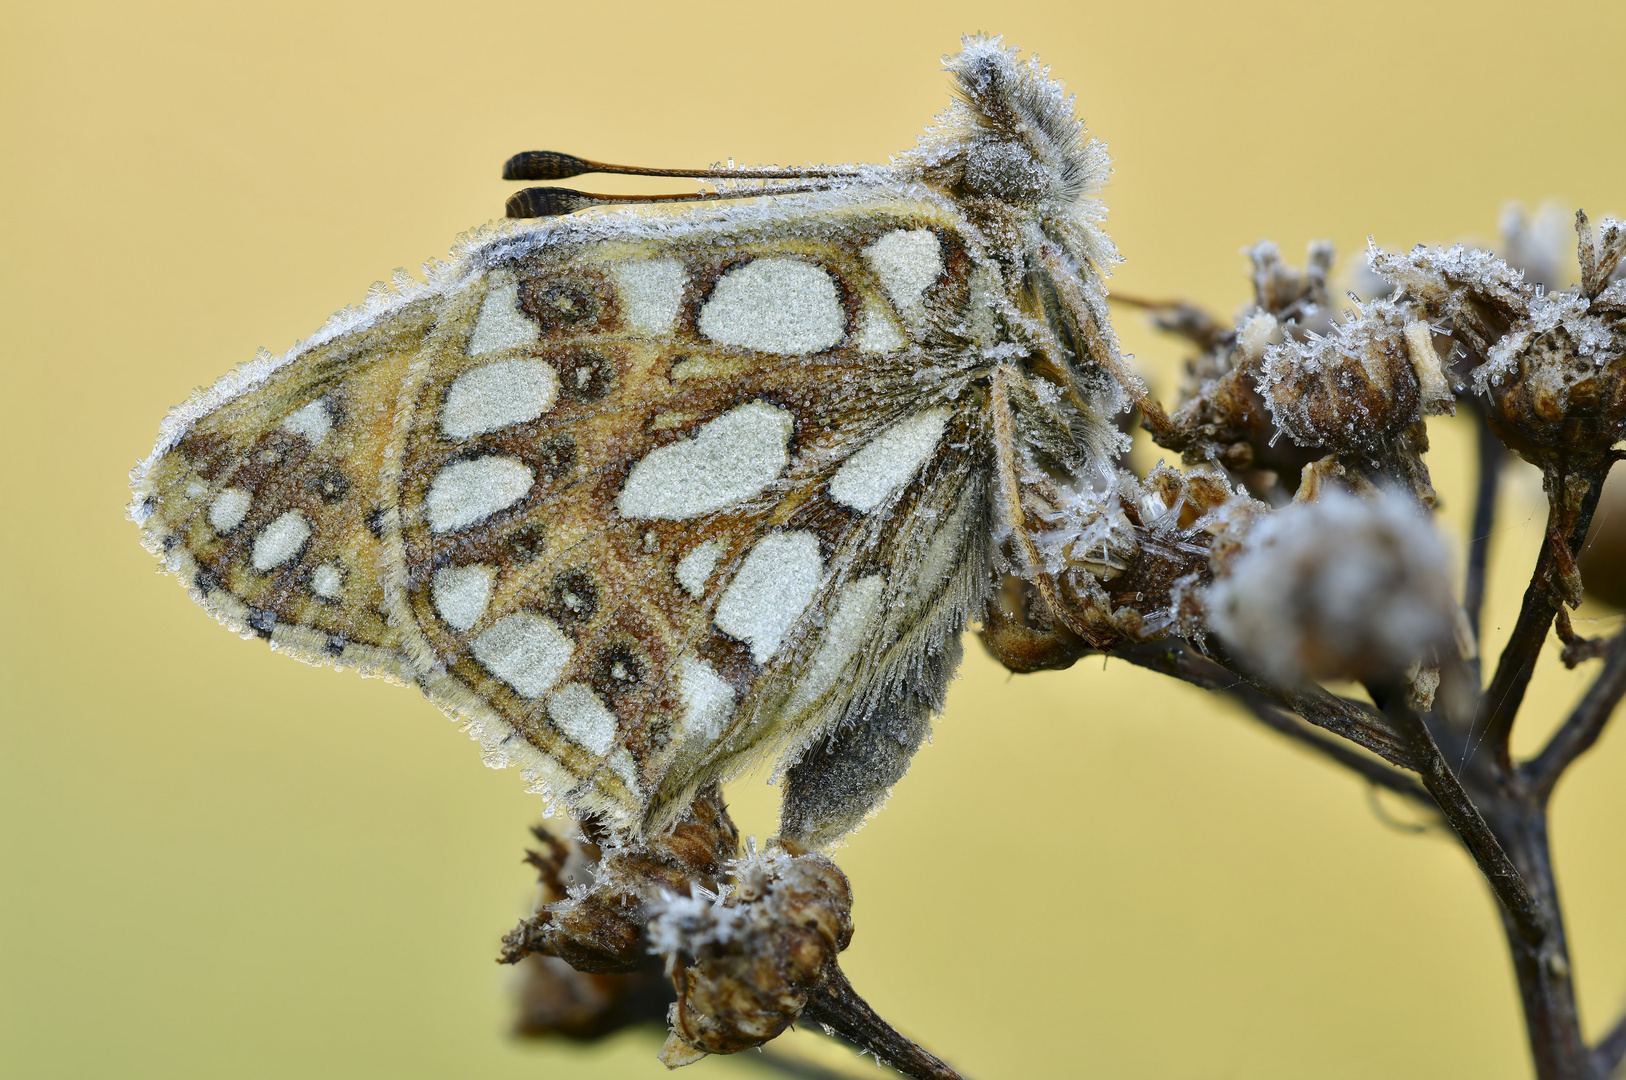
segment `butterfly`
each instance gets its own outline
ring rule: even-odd
[[[783,836],[813,846],[839,839],[881,804],[923,739],[959,661],[961,631],[987,615],[998,582],[1014,574],[1050,597],[1059,586],[1038,540],[1055,487],[1105,473],[1126,442],[1112,418],[1145,392],[1125,371],[1106,313],[1101,277],[1117,258],[1094,198],[1109,163],[1046,68],[992,38],[970,37],[946,63],[958,95],[912,148],[884,165],[795,169],[632,170],[537,151],[510,160],[509,178],[558,179],[594,170],[696,176],[714,183],[694,196],[620,198],[535,186],[509,200],[510,222],[471,234],[420,283],[403,272],[280,358],[263,353],[170,412],[153,453],[134,470],[131,511],[146,544],[219,622],[295,657],[411,684],[467,727],[494,766],[518,766],[530,787],[633,838],[669,824],[701,787],[776,753],[784,776]]]

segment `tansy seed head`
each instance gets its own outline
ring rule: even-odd
[[[1432,332],[1421,313],[1382,299],[1369,304],[1360,318],[1334,327],[1332,334],[1293,339],[1265,348],[1260,388],[1275,420],[1295,443],[1304,447],[1324,447],[1340,454],[1375,455],[1378,449],[1426,413],[1448,413],[1455,410],[1450,385],[1432,341]]]
[[[1317,501],[1291,504],[1260,521],[1205,595],[1210,628],[1257,670],[1281,684],[1295,684],[1310,678],[1376,678],[1395,674],[1451,642],[1457,609],[1449,587],[1447,555],[1438,535],[1405,496],[1386,491],[1366,500],[1330,488]]]

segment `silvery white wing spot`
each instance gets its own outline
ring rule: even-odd
[[[947,62],[960,95],[914,148],[883,167],[725,171],[709,202],[622,206],[555,187],[521,191],[510,212],[557,215],[473,234],[421,284],[404,274],[282,357],[263,354],[173,411],[151,456],[134,471],[132,512],[148,545],[220,622],[296,656],[415,684],[478,738],[491,764],[519,766],[533,788],[635,835],[665,824],[701,786],[772,752],[787,770],[783,834],[811,845],[832,841],[859,823],[903,773],[958,662],[961,629],[982,615],[997,576],[1010,569],[1047,588],[1033,537],[1046,486],[1106,469],[1124,442],[1111,419],[1140,389],[1125,376],[1105,311],[1099,275],[1116,257],[1091,198],[1108,165],[1046,69],[980,37]],[[556,154],[516,157],[511,175],[559,178],[591,167]]]

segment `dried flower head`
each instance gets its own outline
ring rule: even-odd
[[[1515,450],[1540,465],[1559,453],[1601,454],[1626,433],[1626,281],[1608,282],[1626,253],[1626,224],[1605,218],[1596,238],[1583,212],[1576,215],[1582,280],[1574,291],[1536,294],[1529,303],[1525,318],[1513,324],[1474,373],[1475,387],[1491,397],[1493,419]]]
[[[587,835],[583,841],[563,841],[538,831],[548,850],[531,853],[529,861],[540,870],[543,903],[535,915],[523,921],[504,937],[503,961],[514,963],[533,953],[560,957],[578,971],[599,973],[635,971],[645,963],[643,929],[655,907],[671,895],[686,895],[696,889],[717,890],[738,847],[738,833],[714,785],[700,793],[683,817],[667,831],[640,842],[619,844],[586,821]]]
[[[1583,212],[1576,215],[1581,281],[1574,290],[1546,293],[1524,281],[1521,273],[1487,251],[1419,248],[1403,256],[1375,254],[1374,266],[1435,318],[1448,319],[1454,336],[1481,361],[1471,370],[1474,390],[1488,398],[1487,416],[1505,443],[1532,463],[1551,471],[1563,459],[1601,459],[1626,431],[1626,284],[1612,280],[1626,252],[1626,224],[1606,218],[1595,236]]]
[[[1265,349],[1260,387],[1273,417],[1293,441],[1303,447],[1324,447],[1338,454],[1378,457],[1394,438],[1426,414],[1454,413],[1454,401],[1449,380],[1432,342],[1433,332],[1418,308],[1381,300],[1370,303],[1358,319],[1335,325],[1326,336],[1308,332],[1301,338],[1290,337]]]
[[[1157,311],[1158,325],[1193,340],[1203,351],[1189,361],[1179,407],[1171,419],[1170,431],[1154,434],[1159,444],[1181,452],[1188,463],[1211,460],[1238,471],[1263,470],[1292,474],[1325,452],[1314,446],[1307,450],[1291,440],[1280,440],[1259,385],[1266,348],[1286,342],[1290,335],[1326,331],[1330,325],[1327,280],[1333,260],[1333,247],[1325,242],[1311,243],[1303,270],[1284,262],[1275,243],[1263,241],[1245,251],[1251,260],[1255,303],[1238,314],[1235,326],[1227,331],[1192,307],[1177,305]]]
[[[1329,487],[1315,501],[1297,502],[1260,520],[1205,595],[1210,628],[1259,672],[1286,685],[1312,678],[1378,678],[1395,675],[1452,641],[1458,611],[1450,590],[1446,550],[1432,527],[1406,496],[1385,490],[1366,500]]]
[[[1067,490],[1041,515],[1051,528],[1036,538],[1047,571],[1056,576],[1061,600],[1078,619],[1106,639],[1155,640],[1177,628],[1179,603],[1173,593],[1179,582],[1206,578],[1215,544],[1229,545],[1239,523],[1266,509],[1238,488],[1232,489],[1220,472],[1208,468],[1182,472],[1159,464],[1142,480],[1125,471],[1108,490],[1098,491],[1084,485]]]
[[[851,893],[846,876],[825,857],[775,851],[760,855],[753,853],[733,864],[735,887],[724,894],[667,897],[647,925],[651,950],[663,957],[677,984],[679,996],[670,1013],[671,1032],[660,1058],[669,1068],[686,1064],[708,1053],[731,1053],[764,1043],[778,1035],[804,1011],[810,994],[852,938]]]

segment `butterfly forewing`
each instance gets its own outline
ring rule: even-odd
[[[982,572],[987,435],[964,377],[922,378],[921,342],[952,324],[966,292],[967,261],[952,219],[937,206],[781,199],[774,214],[673,215],[658,229],[564,220],[473,249],[463,277],[307,349],[203,417],[151,467],[149,537],[174,549],[216,613],[310,659],[344,660],[421,683],[435,701],[469,721],[492,757],[525,766],[544,789],[638,828],[659,819],[696,787],[770,747],[791,751],[891,694],[908,659],[959,630]]]

